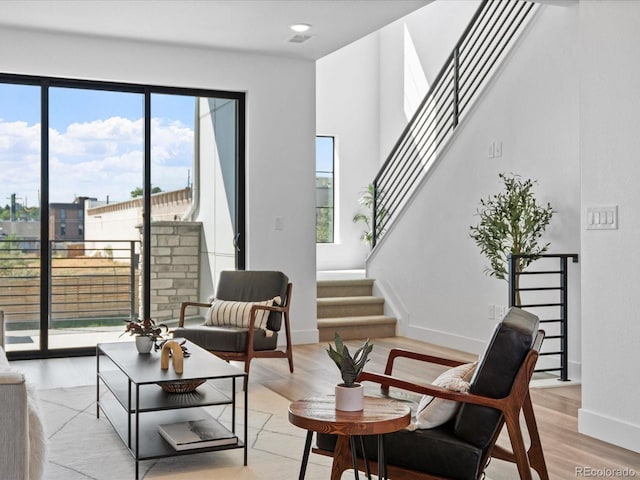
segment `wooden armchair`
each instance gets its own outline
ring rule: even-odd
[[[364,372],[358,380],[380,383],[382,394],[389,395],[391,388],[462,402],[455,418],[442,426],[431,429],[396,432],[385,436],[385,455],[388,474],[394,480],[441,480],[445,479],[476,480],[482,477],[490,457],[506,460],[517,464],[519,475],[522,480],[532,480],[532,467],[542,480],[549,479],[529,392],[529,385],[545,332],[538,330],[538,320],[535,316],[513,307],[502,322],[497,326],[485,352],[478,362],[469,393],[461,393],[431,385],[421,385],[393,377],[394,360],[404,358],[454,367],[462,362],[401,350],[391,350],[383,375]],[[332,456],[336,438],[320,433],[314,453]],[[343,457],[334,459],[335,478],[340,478],[341,472],[353,466],[351,453],[347,452]],[[505,423],[513,452],[494,444]],[[377,459],[375,442],[365,436],[364,445],[367,459]],[[530,440],[530,447],[526,449],[520,422],[522,410]],[[370,471],[360,452],[359,469]]]
[[[222,324],[208,325],[206,319],[203,325],[185,326],[186,310],[191,307],[212,307],[213,303],[186,302],[182,304],[178,327],[174,331],[174,337],[182,337],[187,339],[225,360],[244,361],[244,369],[248,376],[251,362],[255,358],[288,358],[290,372],[294,371],[289,314],[292,290],[292,285],[281,271],[223,271],[220,275],[214,302],[222,302],[226,305],[218,304],[220,315],[227,316],[226,306],[234,302],[247,303],[242,326],[239,319],[243,315],[235,312],[233,319],[224,318]],[[277,349],[278,334],[284,322],[286,346],[284,350]],[[261,305],[255,304],[276,297],[280,297],[280,305]],[[266,323],[261,327],[258,320],[262,312],[268,312]]]

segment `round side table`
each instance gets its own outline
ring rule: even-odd
[[[304,480],[311,444],[313,432],[332,434],[338,435],[333,461],[331,476],[331,480],[339,480],[342,470],[340,460],[348,456],[350,448],[356,478],[358,478],[358,471],[354,436],[373,435],[378,435],[378,479],[386,478],[383,435],[389,433],[403,429],[410,423],[411,415],[409,407],[391,399],[365,396],[364,410],[353,412],[335,410],[335,395],[321,397],[309,398],[296,401],[290,405],[288,417],[291,424],[307,430],[305,446],[299,479]]]

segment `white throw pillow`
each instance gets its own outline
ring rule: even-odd
[[[251,309],[254,305],[269,306],[282,302],[279,296],[272,299],[254,302],[227,301],[216,299],[213,300],[205,321],[205,325],[214,326],[230,326],[242,328],[249,328]],[[257,310],[256,315],[255,328],[266,330],[266,325],[270,312],[266,310]]]
[[[435,428],[445,423],[454,417],[461,403],[455,401],[440,398],[429,395],[424,395],[419,403],[416,415],[416,419],[414,423],[408,427],[410,430]],[[432,385],[459,392],[468,392],[469,388],[469,382],[475,369],[477,362],[465,364],[450,369],[444,372],[432,382]]]

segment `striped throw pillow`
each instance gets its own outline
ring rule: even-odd
[[[229,326],[241,328],[248,328],[251,316],[251,309],[254,305],[267,306],[271,306],[275,304],[280,304],[281,300],[279,296],[272,299],[254,302],[228,301],[214,299],[206,317],[205,325],[214,326]],[[267,322],[270,312],[265,310],[257,310],[256,315],[255,328],[266,330]]]

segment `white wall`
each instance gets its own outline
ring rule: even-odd
[[[638,247],[640,235],[640,219],[636,210],[640,204],[640,164],[638,160],[640,141],[638,126],[640,71],[640,55],[638,51],[640,15],[640,3],[627,1],[580,2],[580,18],[582,42],[580,70],[580,149],[582,173],[582,299],[583,323],[582,327],[583,371],[582,407],[579,413],[579,431],[640,453],[640,411],[637,406],[640,393],[637,370],[640,341],[637,300],[640,289],[640,251]],[[619,230],[597,231],[585,229],[584,212],[588,206],[619,205]]]
[[[314,194],[315,162],[315,63],[307,61],[212,50],[48,33],[40,33],[3,27],[0,31],[1,72],[148,84],[239,91],[247,91],[247,269],[278,269],[286,272],[294,284],[292,308],[294,342],[301,343],[317,341],[315,298],[315,233],[314,222],[315,198]],[[276,231],[274,226],[275,216],[284,217],[284,230]],[[207,199],[203,196],[200,201],[206,206]]]
[[[487,262],[469,236],[469,226],[478,223],[475,214],[479,200],[499,191],[498,172],[512,172],[538,181],[536,192],[539,202],[551,202],[556,212],[545,237],[551,244],[550,253],[578,253],[580,245],[579,215],[580,203],[578,136],[577,8],[544,7],[533,25],[469,117],[462,123],[449,148],[431,171],[423,187],[414,198],[411,206],[399,219],[368,263],[368,275],[376,279],[380,289],[400,317],[400,334],[469,351],[480,352],[496,321],[488,316],[488,304],[507,305],[507,283],[483,274]],[[570,377],[579,377],[580,349],[580,266],[571,264],[570,269]],[[487,144],[502,141],[502,158],[487,159]]]
[[[378,34],[374,33],[318,61],[316,71],[317,135],[335,136],[335,240],[333,244],[317,244],[317,270],[364,269],[364,260],[370,248],[360,238],[365,228],[363,224],[354,224],[352,218],[359,210],[358,199],[373,179],[379,167],[378,122],[379,115],[378,110]]]
[[[370,248],[359,238],[365,229],[363,224],[354,224],[351,219],[359,210],[358,199],[374,178],[413,112],[406,113],[404,106],[406,102],[406,85],[414,82],[407,77],[413,68],[428,81],[413,95],[420,100],[424,97],[429,83],[436,76],[478,5],[478,0],[462,0],[454,2],[434,2],[366,37],[317,61],[317,135],[336,136],[336,240],[334,244],[317,244],[317,270],[329,270],[362,268]],[[416,51],[418,64],[412,66],[406,50],[407,34]],[[413,97],[409,103],[416,107],[416,101]]]
[[[385,161],[417,106],[413,101],[408,102],[415,107],[409,113],[405,107],[410,90],[407,85],[413,83],[409,77],[413,69],[418,69],[415,75],[423,74],[427,84],[419,97],[423,97],[439,72],[478,7],[479,0],[462,0],[452,1],[440,0],[435,1],[395,22],[383,28],[380,32],[380,115],[379,119],[380,143],[380,162]],[[411,65],[411,52],[414,48],[419,61],[419,65]]]

